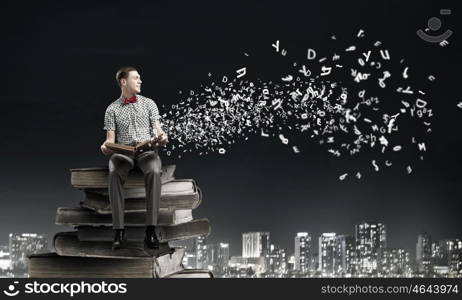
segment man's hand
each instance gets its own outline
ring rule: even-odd
[[[107,148],[105,144],[106,143],[103,143],[100,148],[101,148],[101,150],[104,155],[108,155],[113,153],[113,151]]]
[[[168,140],[168,136],[164,133],[166,132],[162,132],[159,136],[158,145],[161,146],[165,145],[169,142]]]
[[[106,143],[109,142],[114,143],[115,141],[115,131],[113,130],[108,130],[107,132],[107,136],[105,141],[104,142],[101,146],[101,150],[104,155],[108,155],[113,153],[115,152],[111,150],[106,147]]]

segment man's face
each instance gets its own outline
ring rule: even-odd
[[[121,81],[122,87],[126,89],[128,92],[133,93],[140,93],[141,89],[141,82],[142,84],[141,78],[138,72],[136,71],[130,71],[128,76],[126,79],[122,79]]]

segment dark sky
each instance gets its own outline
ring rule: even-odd
[[[456,106],[462,99],[460,91],[461,38],[460,13],[453,1],[319,1],[285,1],[180,2],[126,1],[32,2],[3,1],[1,5],[1,36],[2,78],[0,182],[0,244],[7,244],[9,232],[42,232],[50,234],[66,229],[53,225],[57,206],[76,206],[83,194],[70,186],[70,168],[107,165],[107,158],[100,153],[99,147],[105,137],[103,118],[106,107],[120,95],[114,77],[115,72],[121,65],[137,66],[143,78],[142,94],[167,107],[182,100],[179,90],[200,89],[210,71],[218,76],[230,74],[247,63],[253,63],[259,67],[247,75],[268,79],[275,78],[270,45],[277,39],[285,42],[290,51],[302,53],[310,48],[332,52],[323,42],[331,35],[353,40],[359,29],[364,29],[370,38],[385,42],[393,52],[406,59],[415,77],[425,78],[429,73],[438,77],[428,90],[435,116],[424,162],[415,165],[412,175],[398,169],[377,173],[371,172],[361,180],[338,181],[338,175],[353,162],[339,163],[315,142],[305,139],[299,156],[283,144],[256,136],[237,144],[224,155],[215,154],[207,156],[190,155],[181,160],[163,156],[163,164],[176,163],[178,178],[194,178],[204,191],[204,202],[193,214],[197,217],[208,217],[213,227],[209,242],[231,242],[231,255],[241,254],[241,233],[248,231],[269,231],[273,242],[293,251],[293,239],[297,231],[309,231],[315,239],[323,232],[353,234],[354,224],[364,220],[379,221],[387,224],[389,246],[409,248],[414,254],[417,234],[426,231],[436,238],[462,237],[461,198],[462,191],[460,121],[462,110]],[[441,8],[452,8],[452,15],[443,17],[443,28],[455,31],[446,47],[425,43],[416,36],[416,30],[425,27],[430,16],[438,16]]]

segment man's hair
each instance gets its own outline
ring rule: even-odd
[[[116,80],[120,88],[121,86],[121,82],[120,84],[121,79],[125,79],[128,78],[129,72],[132,71],[137,71],[137,69],[133,67],[129,66],[127,66],[119,69],[116,74]]]

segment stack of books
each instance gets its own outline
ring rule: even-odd
[[[55,224],[71,227],[71,231],[57,233],[54,237],[53,244],[56,252],[29,256],[29,276],[33,278],[81,278],[85,277],[100,278],[194,278],[210,278],[214,275],[206,270],[184,269],[182,262],[186,250],[181,247],[170,247],[169,242],[189,239],[209,235],[211,229],[208,219],[193,219],[192,210],[198,207],[202,200],[202,192],[193,179],[178,179],[174,177],[175,165],[163,166],[161,178],[162,184],[158,223],[156,233],[161,244],[159,249],[144,250],[144,244],[146,209],[144,178],[142,173],[137,167],[131,171],[124,185],[125,201],[125,241],[120,249],[112,250],[113,235],[111,206],[108,194],[108,168],[91,168],[71,169],[71,184],[84,192],[84,197],[77,207],[58,207]]]

